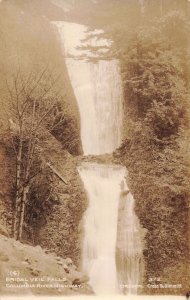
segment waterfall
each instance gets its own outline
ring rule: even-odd
[[[81,118],[81,137],[83,149],[85,155],[92,154],[99,155],[97,154],[111,153],[120,145],[121,141],[122,111],[122,88],[118,61],[114,60],[109,61],[101,60],[96,62],[89,61],[86,59],[86,55],[92,57],[96,56],[95,54],[91,55],[88,49],[80,49],[80,47],[87,34],[86,32],[87,28],[84,26],[72,23],[56,22],[55,23],[63,40],[66,58],[66,64],[73,89],[77,100]],[[104,52],[109,44],[106,40],[98,41],[94,38],[91,43],[93,45],[101,45],[102,47],[100,51]],[[75,59],[78,58],[83,57],[80,59]]]
[[[132,285],[138,285],[139,279],[139,259],[141,250],[139,224],[136,216],[134,212],[134,200],[131,194],[124,195],[128,190],[126,181],[127,169],[121,166],[90,163],[82,163],[78,169],[89,199],[89,205],[84,216],[83,268],[90,277],[90,282],[96,294],[133,293],[138,291]],[[88,31],[86,27],[78,24],[62,22],[54,22],[62,40],[66,64],[73,89],[77,100],[80,113],[81,123],[81,138],[83,147],[84,155],[92,154],[96,155],[108,153],[112,153],[121,143],[121,134],[123,114],[122,103],[122,86],[121,82],[119,64],[117,60],[109,60],[109,61],[97,59],[102,53],[106,53],[107,49],[111,44],[110,40],[98,39],[94,36],[87,42]],[[97,45],[98,52],[94,53],[91,48]],[[129,286],[125,289],[120,288],[123,284]],[[95,33],[98,34],[102,31],[96,30]],[[138,256],[136,249],[138,249]]]
[[[87,164],[83,164],[79,169],[80,174],[87,190],[90,201],[89,206],[84,217],[85,221],[85,227],[86,231],[85,233],[83,254],[84,256],[83,266],[85,271],[90,275],[90,282],[97,294],[110,293],[119,293],[119,288],[117,282],[117,275],[115,258],[116,252],[117,227],[118,211],[118,207],[119,203],[118,198],[120,194],[120,184],[126,173],[126,169],[121,167],[100,165],[101,164]]]

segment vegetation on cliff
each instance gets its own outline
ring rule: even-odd
[[[136,210],[143,226],[147,231],[144,255],[146,267],[146,279],[158,276],[167,281],[176,283],[180,280],[183,285],[184,293],[187,288],[189,277],[187,262],[189,258],[188,240],[189,228],[188,211],[190,191],[188,182],[190,174],[190,168],[188,151],[189,135],[189,88],[188,83],[189,73],[187,44],[188,40],[188,22],[184,15],[176,11],[171,11],[170,13],[141,26],[128,41],[128,45],[122,54],[121,63],[123,78],[125,106],[126,110],[125,115],[126,127],[125,138],[119,152],[129,171],[130,187],[136,200]],[[172,272],[171,268],[175,269],[175,276]],[[170,293],[178,293],[171,289]]]
[[[146,248],[144,252],[147,279],[156,275],[162,278],[166,275],[168,268],[175,266],[177,272],[181,274],[175,277],[168,270],[167,280],[175,282],[181,277],[180,282],[187,286],[188,275],[186,267],[188,256],[188,209],[190,192],[188,183],[190,174],[189,158],[187,150],[189,137],[189,103],[187,54],[187,22],[181,14],[175,11],[143,28],[132,38],[126,51],[126,55],[122,62],[125,101],[127,126],[126,137],[119,151],[129,171],[130,181],[130,187],[136,200],[136,210],[144,227],[148,230],[146,237]],[[175,39],[175,32],[180,30],[180,41]],[[166,273],[162,274],[164,269]]]

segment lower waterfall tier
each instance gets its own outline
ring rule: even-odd
[[[83,253],[83,270],[89,275],[91,284],[96,294],[114,294],[131,293],[136,294],[138,290],[133,288],[133,285],[138,285],[139,279],[139,262],[141,254],[141,248],[139,226],[137,218],[134,212],[134,201],[132,196],[129,192],[126,182],[127,170],[121,166],[96,164],[97,163],[84,163],[78,169],[88,195],[89,201],[89,205],[84,217],[84,230]],[[123,289],[123,285],[127,285],[128,289]]]

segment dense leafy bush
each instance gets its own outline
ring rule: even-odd
[[[144,27],[134,36],[125,51],[122,62],[125,103],[126,111],[125,115],[126,121],[126,127],[125,138],[119,151],[121,159],[126,165],[129,171],[130,186],[136,200],[136,210],[142,224],[148,231],[146,237],[146,248],[144,252],[144,257],[146,265],[146,277],[156,276],[163,276],[163,270],[176,265],[176,260],[182,264],[187,263],[188,257],[188,207],[190,191],[188,182],[190,174],[190,170],[187,143],[189,128],[189,100],[187,76],[188,66],[185,62],[187,49],[185,43],[178,44],[175,39],[175,27],[178,31],[179,22],[184,22],[183,29],[187,21],[175,12],[153,23],[151,27]],[[168,32],[164,29],[172,27],[174,31],[174,37],[168,38]],[[184,31],[181,40],[186,40],[187,31]],[[168,278],[172,279],[171,274],[167,274]],[[187,273],[180,276],[187,277]],[[185,279],[181,278],[181,283]]]

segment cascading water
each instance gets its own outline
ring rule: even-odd
[[[83,246],[83,268],[88,274],[95,293],[102,294],[125,293],[125,290],[119,289],[119,284],[128,284],[127,293],[136,293],[135,289],[129,287],[138,284],[139,276],[139,258],[135,256],[137,244],[138,243],[139,254],[141,250],[138,221],[134,211],[134,201],[131,195],[123,198],[122,186],[125,185],[125,191],[127,191],[126,178],[127,170],[121,166],[96,164],[97,163],[83,163],[78,169],[89,198],[89,206],[84,217],[84,228],[85,234]],[[62,22],[54,22],[59,32],[63,43],[66,63],[72,86],[78,103],[81,120],[81,138],[83,147],[84,155],[92,154],[96,155],[108,153],[112,153],[121,143],[122,112],[122,89],[119,66],[117,60],[97,60],[98,54],[94,54],[89,48],[80,48],[88,43],[83,41],[88,35],[86,27],[78,24]],[[99,54],[106,53],[107,48],[112,42],[94,37],[90,42],[90,46],[101,46]],[[87,58],[96,58],[96,64]],[[124,205],[123,209],[120,208]]]
[[[83,149],[85,155],[91,154],[95,154],[95,155],[113,152],[121,143],[122,110],[122,88],[118,62],[115,60],[108,61],[104,60],[97,61],[96,63],[89,61],[83,56],[86,55],[94,58],[88,50],[78,48],[83,45],[82,41],[86,38],[87,34],[86,32],[87,28],[81,25],[71,23],[59,22],[55,22],[56,25],[63,40],[66,58],[66,63],[72,86],[78,103],[81,119],[81,137]],[[99,42],[94,40],[91,44],[104,45],[105,47],[110,44],[104,40]],[[101,51],[105,52],[107,48],[102,48]]]
[[[115,257],[117,234],[118,204],[119,206],[118,198],[120,191],[120,184],[126,173],[126,169],[121,167],[100,165],[101,164],[91,164],[83,164],[79,169],[80,174],[82,179],[85,184],[85,187],[88,192],[90,203],[89,207],[85,215],[85,233],[83,255],[84,253],[84,259],[83,263],[84,269],[90,276],[90,283],[94,288],[96,293],[100,294],[105,293],[119,293],[119,288],[117,282],[117,275]]]

